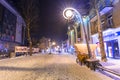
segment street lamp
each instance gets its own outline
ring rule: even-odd
[[[54,42],[52,42],[52,45],[56,45],[56,43]]]
[[[48,40],[49,44],[49,50],[50,50],[49,54],[51,54],[51,39]]]
[[[72,8],[68,7],[70,8],[65,8],[63,12],[63,14],[64,18],[68,20],[72,20],[73,18],[79,23],[81,23],[85,36],[85,38],[87,46],[89,58],[91,57],[91,52],[88,40],[86,32],[83,21],[82,17],[78,11],[76,9]],[[77,39],[77,31],[75,27],[74,26],[76,35],[76,41]]]
[[[69,20],[73,18],[74,16],[73,11],[70,9],[66,8],[63,12],[63,15],[65,19],[69,19]]]

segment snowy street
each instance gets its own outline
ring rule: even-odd
[[[75,61],[75,57],[71,55],[56,55],[50,54],[52,55],[44,54],[35,54],[37,55],[29,56],[23,56],[15,58],[10,59],[6,59],[0,60],[0,80],[113,80],[108,77],[98,72],[96,72],[92,71],[85,66],[81,66],[76,63]]]

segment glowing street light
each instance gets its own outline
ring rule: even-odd
[[[74,18],[74,16],[77,20],[77,22],[82,24],[83,29],[85,36],[85,38],[88,50],[89,58],[91,57],[91,52],[89,44],[87,37],[86,31],[84,25],[82,17],[78,11],[76,9],[72,8],[68,7],[70,8],[65,8],[63,12],[63,15],[65,19],[70,20]],[[77,30],[75,26],[74,29],[75,27],[76,39],[76,44],[77,42]]]
[[[72,17],[73,14],[71,10],[67,10],[66,13],[66,17]]]
[[[65,19],[72,19],[74,16],[73,11],[71,9],[67,9],[67,8],[63,11],[63,15]]]
[[[52,42],[52,45],[56,45],[56,43],[54,42]]]
[[[79,23],[82,22],[81,16],[77,10],[73,8],[69,7],[70,8],[65,8],[63,12],[63,14],[64,18],[68,20],[68,21],[73,19],[74,17],[77,18],[77,22]],[[77,28],[74,24],[74,28],[73,26],[75,33],[75,38],[76,36],[75,41],[76,39],[75,43],[79,42],[78,41],[78,37]]]
[[[67,8],[65,8],[63,12],[63,16],[64,18],[69,20],[74,18],[75,16],[77,18],[80,23],[82,19],[82,18],[80,14],[76,9],[69,7]]]

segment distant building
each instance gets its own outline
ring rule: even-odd
[[[16,10],[11,7],[10,4],[7,3],[6,0],[0,0],[0,50],[6,49],[10,50],[14,50],[14,46],[17,45],[23,45],[24,43],[25,26],[25,23],[23,19]]]

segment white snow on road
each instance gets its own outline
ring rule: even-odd
[[[48,55],[36,54],[38,55],[28,56],[24,56],[16,58],[10,59],[8,59],[0,60],[0,80],[113,80],[108,77],[103,75],[103,74],[96,72],[92,71],[89,69],[87,67],[78,65],[75,61],[75,57],[71,55]]]

